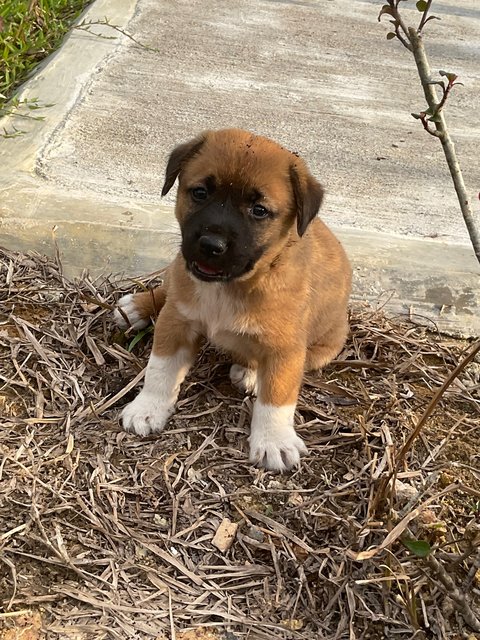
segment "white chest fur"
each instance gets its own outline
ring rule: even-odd
[[[257,335],[261,330],[257,323],[253,321],[246,310],[244,302],[232,295],[223,283],[209,283],[195,282],[195,295],[190,303],[178,303],[178,309],[187,319],[199,323],[201,332],[210,340],[214,342],[217,335],[226,332],[233,333],[239,335]]]

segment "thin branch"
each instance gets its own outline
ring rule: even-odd
[[[399,13],[397,7],[398,3],[393,0],[387,0],[388,4],[383,5],[378,16],[378,21],[381,21],[382,15],[389,15],[394,19],[389,21],[394,25],[394,32],[387,33],[387,38],[397,37],[400,42],[409,50],[412,50],[408,40],[408,30]]]
[[[448,82],[447,86],[445,87],[442,83],[442,88],[443,94],[442,98],[436,109],[436,110],[435,114],[439,113],[443,108],[449,95],[454,83]]]
[[[415,440],[426,422],[431,415],[447,389],[465,368],[475,357],[480,350],[480,340],[478,340],[470,351],[460,363],[455,368],[445,380],[441,386],[436,392],[432,398],[416,426],[404,444],[397,457],[396,462],[396,470],[398,473],[406,455],[411,448]]]
[[[401,38],[399,31],[397,26],[396,28],[396,34],[399,39],[402,43],[408,50],[412,51],[412,46],[410,42],[409,43],[408,29],[402,19],[397,9],[395,9],[395,18],[398,22],[399,25],[404,33],[405,33],[406,39],[403,38],[403,35]]]
[[[427,119],[427,115],[424,111],[419,114],[419,118],[425,130],[431,135],[435,137],[440,137],[440,133],[436,130],[434,130],[430,129],[429,121]]]
[[[420,33],[428,20],[427,15],[433,0],[428,0],[427,2],[427,6],[424,11],[420,22],[417,31],[418,32]]]
[[[421,32],[428,21],[437,17],[428,15],[433,0],[427,0],[418,28],[408,27],[403,20],[398,7],[401,0],[387,0],[387,4],[383,5],[378,16],[379,22],[384,14],[391,16],[395,31],[387,34],[388,39],[398,38],[403,45],[413,53],[417,68],[429,109],[421,114],[411,114],[416,118],[420,120],[424,129],[431,135],[440,138],[446,159],[454,185],[461,210],[477,260],[480,264],[480,220],[478,214],[474,213],[465,186],[453,143],[448,132],[442,111],[451,90],[455,83],[456,78],[455,74],[440,73],[448,78],[448,84],[432,81],[430,69],[423,44]],[[441,84],[443,92],[440,102],[434,84]],[[429,126],[432,121],[435,125],[435,131]]]
[[[429,418],[440,401],[445,392],[452,383],[465,368],[475,357],[480,350],[480,340],[478,340],[471,350],[459,364],[454,369],[435,393],[417,424],[404,444],[396,458],[395,465],[391,472],[381,480],[372,509],[372,513],[376,512],[380,504],[384,501],[387,488],[392,480],[392,478],[396,478],[408,452],[419,435],[424,425]]]
[[[453,142],[450,137],[444,117],[443,110],[439,110],[439,106],[443,103],[438,101],[438,97],[435,88],[431,83],[431,72],[421,36],[414,28],[409,28],[409,38],[412,45],[414,57],[424,92],[425,98],[429,106],[430,112],[435,115],[435,126],[440,138],[446,159],[454,185],[462,214],[464,218],[476,257],[480,264],[480,223],[477,216],[473,211],[465,185]]]
[[[461,592],[452,578],[447,571],[443,563],[435,557],[435,554],[432,549],[422,560],[423,564],[427,566],[430,571],[424,571],[426,577],[436,584],[440,583],[442,590],[452,601],[457,610],[461,613],[466,623],[475,631],[480,631],[480,621],[471,607],[465,594]],[[476,549],[473,544],[470,544],[467,553],[456,559],[456,563],[462,561],[469,557]],[[418,542],[407,529],[404,535],[403,540],[404,544],[409,548],[405,541]]]
[[[455,604],[457,608],[461,613],[466,623],[476,632],[480,632],[480,619],[477,617],[467,601],[465,595],[461,593],[457,586],[444,567],[434,556],[433,554],[429,554],[424,560],[425,563],[445,589],[448,596]]]

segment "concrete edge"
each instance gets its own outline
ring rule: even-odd
[[[81,193],[61,193],[52,185],[32,177],[12,185],[0,184],[2,208],[0,223],[0,245],[19,251],[37,250],[53,256],[55,250],[54,237],[59,247],[67,275],[74,275],[86,269],[93,274],[121,273],[133,276],[158,270],[170,262],[179,248],[180,236],[172,206],[129,201],[104,203],[100,198],[88,199]],[[354,301],[368,301],[373,307],[382,307],[389,313],[408,315],[416,322],[429,325],[451,335],[480,336],[480,268],[469,245],[447,244],[438,240],[409,238],[365,230],[331,226],[346,247],[354,269]]]

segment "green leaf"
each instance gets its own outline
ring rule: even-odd
[[[378,18],[379,23],[381,19],[381,17],[382,15],[387,14],[392,16],[394,15],[391,7],[387,4],[386,4],[384,5],[383,5],[379,13]]]
[[[415,119],[419,120],[421,119],[421,115],[420,114],[412,113],[411,112],[411,116]]]
[[[131,352],[136,345],[140,342],[144,336],[153,331],[153,326],[150,326],[138,332],[130,342],[127,348],[128,352]]]
[[[418,557],[423,558],[428,556],[431,552],[431,548],[430,544],[426,541],[421,540],[403,539],[402,542],[407,549],[411,552]]]
[[[428,6],[428,4],[426,0],[418,0],[416,4],[416,7],[418,11],[423,13],[427,8]]]
[[[388,32],[386,36],[387,40],[390,40],[396,37],[396,34],[393,32]]]
[[[454,82],[458,77],[457,75],[453,73],[440,70],[439,73],[442,76],[446,76],[449,81],[450,82]]]

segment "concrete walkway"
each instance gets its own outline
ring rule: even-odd
[[[323,216],[345,242],[355,268],[355,296],[399,312],[428,317],[444,330],[480,335],[480,268],[472,253],[439,142],[426,134],[410,114],[425,107],[411,56],[398,43],[385,40],[387,25],[376,22],[381,2],[354,0],[175,0],[97,0],[84,17],[89,20],[109,19],[152,50],[139,47],[128,38],[108,28],[95,26],[95,31],[115,39],[103,39],[76,30],[25,86],[21,97],[55,104],[41,111],[44,121],[2,119],[0,129],[16,126],[27,132],[18,138],[0,139],[0,244],[13,249],[52,252],[52,227],[69,271],[124,271],[132,276],[158,269],[174,255],[179,239],[170,198],[159,201],[165,161],[170,149],[203,129],[237,125],[272,137],[303,155],[328,192]],[[455,90],[448,104],[447,116],[473,199],[480,188],[480,10],[477,0],[437,0],[433,11],[443,19],[429,23],[427,45],[433,68],[457,72],[466,85]],[[404,9],[406,17],[418,21],[418,12]]]

